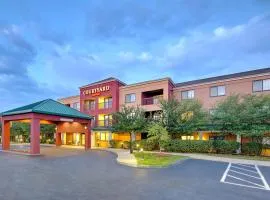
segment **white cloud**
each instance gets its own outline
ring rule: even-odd
[[[146,62],[152,60],[153,56],[148,52],[143,52],[138,56],[138,60],[143,61],[141,62]]]
[[[270,51],[270,38],[269,34],[270,30],[270,15],[263,15],[252,18],[245,23],[229,27],[230,26],[219,26],[211,31],[204,31],[204,32],[195,30],[186,34],[181,36],[177,42],[171,43],[164,49],[164,54],[160,56],[159,60],[164,60],[168,65],[175,74],[179,72],[183,73],[183,68],[185,72],[190,72],[196,70],[196,73],[201,73],[218,72],[222,69],[245,70],[251,67],[263,67],[269,65],[270,61],[268,61],[263,57],[269,57]]]
[[[245,31],[246,25],[239,25],[235,26],[231,28],[226,28],[223,26],[217,28],[213,31],[215,36],[218,37],[230,37],[234,35],[239,34]]]
[[[120,51],[118,55],[121,60],[125,62],[132,62],[136,59],[136,55],[135,57],[134,53],[127,51]]]
[[[118,53],[118,58],[119,56],[120,61],[127,63],[136,62],[136,61],[143,62],[148,62],[152,60],[153,59],[153,55],[152,57],[151,53],[147,52],[142,52],[138,54],[132,53],[134,52],[126,51],[122,51]]]

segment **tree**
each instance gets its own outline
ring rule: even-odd
[[[184,100],[179,103],[180,124],[180,132],[184,134],[190,134],[200,130],[203,129],[207,121],[207,114],[205,110],[203,110],[202,105],[198,100],[194,100],[193,99],[189,100]]]
[[[179,121],[180,117],[179,112],[179,103],[177,100],[173,99],[168,99],[170,100],[160,100],[160,107],[162,111],[161,118],[161,122],[163,127],[167,130],[170,135],[172,135],[179,132]]]
[[[114,132],[128,132],[130,135],[130,153],[133,153],[133,149],[132,145],[133,141],[133,135],[143,132],[146,128],[147,123],[147,119],[145,117],[144,110],[139,107],[131,107],[123,106],[119,112],[113,113],[113,121],[112,128]]]
[[[242,96],[238,95],[231,95],[219,103],[217,105],[211,117],[212,121],[214,125],[214,129],[226,134],[227,133],[235,134],[240,138],[242,135],[250,137],[255,141],[261,143],[263,138],[264,134],[270,130],[270,95],[246,95]]]
[[[166,141],[170,139],[168,132],[161,124],[156,122],[152,122],[149,126],[147,130],[148,132],[148,140],[150,140],[151,141],[159,144],[160,152],[161,150],[161,143],[164,141]]]
[[[199,101],[195,100],[183,100],[180,102],[174,99],[169,99],[171,100],[163,100],[160,102],[162,111],[162,117],[161,121],[163,125],[171,136],[173,137],[177,137],[177,135],[190,134],[196,131],[200,130],[201,126],[203,126],[206,121],[206,113],[202,108],[202,106]]]
[[[232,95],[223,100],[218,103],[214,109],[213,113],[211,115],[211,120],[213,124],[213,129],[216,130],[221,131],[221,132],[226,134],[231,133],[236,133],[234,134],[241,132],[241,115],[243,108],[243,107],[241,103],[241,99],[239,95]]]
[[[51,141],[53,141],[54,137],[54,134],[56,125],[54,124],[41,124],[40,127],[40,134],[42,135],[42,139],[41,141],[42,143],[46,143],[48,139]]]
[[[261,142],[263,137],[266,132],[269,132],[270,128],[270,95],[247,95],[243,97],[242,106],[242,111],[240,115],[240,117],[242,122],[241,130],[242,128],[242,133],[243,135],[252,137],[253,140],[256,140],[256,142]]]

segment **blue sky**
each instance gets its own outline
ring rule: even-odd
[[[177,82],[236,72],[262,68],[270,66],[270,0],[226,0],[222,1],[194,0],[150,0],[144,1],[136,0],[93,0],[89,1],[83,0],[78,1],[48,0],[44,1],[28,0],[21,1],[13,0],[1,0],[0,5],[0,111],[47,98],[55,98],[78,94],[78,87],[88,83],[112,76],[116,77],[127,83],[131,83],[168,76]]]

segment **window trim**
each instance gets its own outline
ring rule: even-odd
[[[188,100],[196,98],[195,97],[195,90],[193,89],[189,90],[187,90],[181,91],[181,100]],[[186,92],[187,92],[187,97],[188,97],[188,92],[190,92],[193,91],[193,98],[188,98],[183,98],[183,93]]]
[[[263,81],[269,80],[270,82],[270,79],[259,79],[257,80],[253,80],[252,83],[252,92],[254,93],[261,92],[270,91],[270,89],[265,90],[267,89],[264,90],[263,85]],[[257,91],[254,90],[254,82],[256,82],[257,81],[261,81],[262,83],[262,89]]]
[[[132,103],[136,102],[136,97],[136,93],[128,93],[130,94],[125,94],[125,99],[125,103]],[[135,97],[134,101],[128,101],[127,100],[126,96],[127,97],[128,96],[132,96],[130,95],[134,95]],[[129,99],[131,100],[131,98]]]
[[[211,97],[219,97],[226,96],[226,85],[217,85],[215,86],[210,86],[209,91],[210,94],[208,95]],[[218,87],[224,87],[225,91],[224,95],[219,95],[218,92]],[[217,95],[216,96],[212,96],[211,93],[211,89],[213,88],[217,88]]]

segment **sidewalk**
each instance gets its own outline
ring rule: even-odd
[[[186,156],[195,159],[207,160],[221,162],[236,163],[240,164],[255,165],[266,166],[270,167],[270,161],[264,161],[254,160],[250,160],[234,158],[230,158],[214,156],[206,155],[202,154],[190,153],[176,153],[162,152],[165,154],[175,155]],[[158,152],[152,152],[150,151],[146,153],[160,153]]]
[[[137,161],[134,155],[129,153],[129,150],[123,149],[106,148],[94,148],[92,149],[102,150],[106,151],[111,152],[117,155],[117,161],[119,164],[126,165],[132,167],[137,167]]]
[[[197,159],[213,161],[221,162],[234,163],[242,164],[253,165],[265,166],[270,167],[270,161],[247,160],[243,159],[231,158],[222,157],[205,155],[204,154],[188,153],[174,153],[162,152],[165,154],[176,155],[185,156],[193,159]],[[133,167],[138,167],[136,157],[128,152],[130,151],[125,149],[104,148],[94,148],[98,150],[103,150],[111,152],[117,155],[117,162],[121,164]],[[160,152],[145,151],[145,153],[158,153]]]

